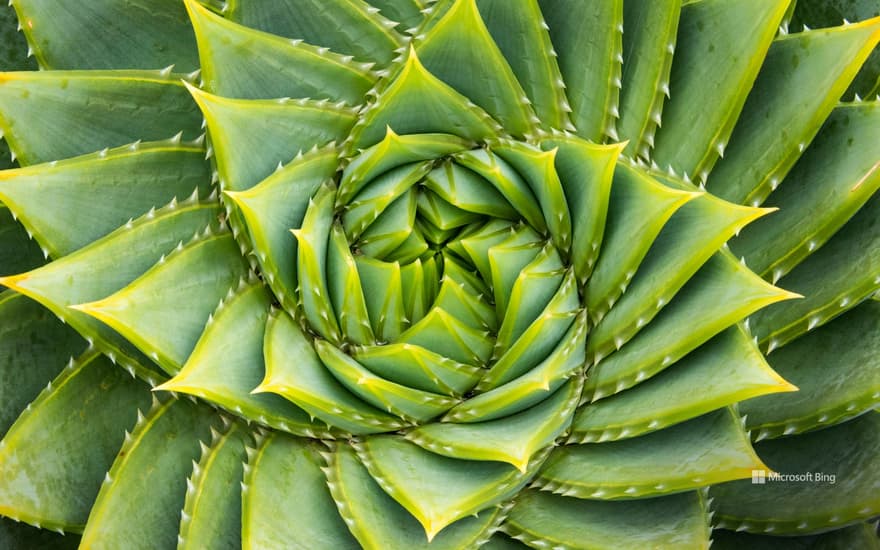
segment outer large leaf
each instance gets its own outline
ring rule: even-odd
[[[325,471],[329,480],[329,486],[341,515],[360,544],[368,550],[405,550],[436,547],[477,547],[490,536],[502,519],[502,512],[496,507],[486,509],[476,515],[459,520],[438,533],[433,530],[428,531],[403,507],[394,500],[378,483],[359,460],[351,446],[339,444],[328,457],[328,467]]]
[[[812,28],[818,28],[835,26],[844,21],[859,21],[880,16],[880,7],[872,0],[797,0],[791,21],[790,28],[797,30],[806,25]],[[842,98],[849,101],[857,94],[863,97],[875,96],[880,90],[880,51],[875,50],[870,56]]]
[[[741,412],[748,416],[748,427],[754,431],[757,439],[797,433],[842,422],[880,405],[880,302],[868,300],[813,332],[797,339],[770,356],[771,365],[779,374],[800,388],[797,393],[752,399],[741,404]]]
[[[355,63],[348,58],[296,40],[291,40],[238,25],[211,12],[195,0],[186,0],[185,4],[192,20],[199,47],[202,74],[207,90],[222,96],[251,99],[266,99],[282,97],[326,99],[357,105],[363,100],[365,92],[372,87],[374,76],[368,70],[369,64]]]
[[[181,131],[183,139],[192,140],[200,135],[198,110],[186,93],[179,75],[173,75],[168,71],[64,71],[36,72],[3,73],[0,80],[0,125],[10,146],[22,165],[34,164],[73,157],[105,148],[122,146],[139,140],[152,141],[167,139]]]
[[[125,429],[134,423],[139,407],[149,407],[150,398],[147,385],[130,378],[128,374],[92,350],[69,364],[18,420],[0,444],[0,514],[46,528],[81,532],[105,475],[126,435]],[[78,456],[79,460],[68,460],[72,456]]]
[[[61,370],[69,358],[79,354],[86,346],[81,337],[39,304],[28,298],[13,291],[7,291],[0,294],[0,438],[8,430],[22,410],[40,393],[47,381],[53,379]]]
[[[308,151],[315,147],[322,147],[333,141],[341,141],[354,123],[355,111],[343,105],[303,99],[249,100],[223,98],[189,86],[190,91],[202,110],[210,133],[211,145],[217,159],[220,189],[238,191],[249,189],[269,176],[279,165],[288,163],[302,152]]]
[[[268,293],[261,283],[254,281],[243,282],[235,289],[230,291],[210,317],[204,331],[179,373],[173,378],[155,389],[187,393],[208,400],[247,419],[254,419],[263,424],[281,430],[305,435],[321,428],[312,423],[304,412],[279,396],[268,394],[251,394],[251,390],[259,384],[264,375],[263,340],[270,306]]]
[[[673,59],[670,87],[670,99],[664,107],[663,126],[657,131],[654,158],[662,166],[672,165],[678,172],[686,172],[704,180],[727,142],[766,53],[789,4],[789,0],[707,0],[698,2],[685,2],[681,10],[676,53]],[[655,122],[660,122],[658,112]]]
[[[301,39],[316,46],[326,47],[335,52],[355,56],[359,61],[376,62],[383,67],[393,59],[393,51],[401,45],[401,37],[391,30],[396,23],[377,14],[375,8],[360,0],[250,0],[231,2],[226,14],[229,18],[246,26],[294,39]],[[393,19],[394,15],[385,14]]]
[[[732,324],[739,321],[762,307],[799,296],[769,285],[726,253],[719,253],[712,257],[659,315],[626,344],[621,335],[612,338],[614,348],[623,346],[606,359],[598,360],[608,348],[609,333],[593,333],[587,345],[587,354],[598,357],[586,389],[595,399],[624,390],[655,374],[670,365]]]
[[[584,443],[628,438],[668,426],[757,395],[776,392],[795,391],[795,387],[781,379],[767,364],[756,345],[742,327],[737,326],[726,330],[667,369],[650,379],[628,390],[594,402],[579,409],[572,427],[571,440]]]
[[[248,271],[229,232],[211,233],[210,228],[203,237],[177,249],[132,283],[108,297],[72,307],[104,322],[122,335],[155,361],[169,374],[176,374],[189,356],[204,328],[209,316],[219,301]]]
[[[427,70],[478,105],[500,122],[507,132],[518,137],[530,132],[537,121],[528,100],[513,71],[493,39],[479,12],[476,0],[456,0],[453,4],[417,45],[418,55]]]
[[[861,65],[880,40],[880,17],[853,25],[790,35],[774,41],[731,137],[725,158],[719,162],[707,184],[710,191],[735,202],[760,204],[784,177],[818,131],[822,122],[830,113]]]
[[[186,477],[192,470],[192,463],[199,455],[199,440],[210,438],[210,429],[221,423],[212,409],[171,398],[164,403],[156,403],[147,416],[141,416],[130,437],[123,446],[102,485],[83,535],[82,546],[92,548],[150,548],[172,546],[176,543],[180,513],[185,503]],[[141,489],[152,486],[163,487],[162,491],[146,493]]]
[[[257,449],[248,449],[247,475],[243,483],[242,546],[246,549],[258,550],[277,547],[324,550],[353,549],[358,547],[337,510],[325,477],[321,470],[325,463],[320,453],[327,451],[321,444],[287,437],[282,434],[270,434],[262,439]],[[279,507],[279,502],[288,502],[285,506]]]
[[[637,154],[646,159],[654,142],[654,136],[660,120],[665,97],[670,96],[670,75],[682,0],[625,0],[624,5],[623,68],[618,131],[621,140],[629,140],[626,150],[630,155]]]
[[[129,220],[140,216],[155,207],[166,204],[173,199],[186,199],[198,188],[200,196],[206,195],[210,180],[202,146],[196,143],[181,144],[179,138],[160,142],[139,143],[65,160],[0,172],[0,199],[21,221],[48,253],[54,256],[63,256],[109,233]]]
[[[874,194],[856,215],[822,247],[780,280],[779,285],[804,295],[805,299],[782,304],[776,304],[755,314],[752,326],[755,333],[769,351],[826,322],[856,305],[875,292],[880,284],[880,194]]]
[[[535,490],[525,490],[518,498],[504,527],[505,532],[533,547],[542,548],[553,546],[591,550],[622,547],[682,548],[709,549],[709,530],[705,499],[697,492],[656,498],[621,502],[585,500],[551,494]]]
[[[783,185],[769,196],[768,203],[781,207],[780,211],[750,224],[730,245],[734,253],[745,257],[748,265],[757,272],[775,281],[790,271],[816,249],[824,244],[880,188],[880,102],[843,104],[834,110],[818,135],[786,178]]]
[[[162,255],[171,252],[177,244],[199,233],[219,215],[218,208],[214,205],[200,203],[194,199],[182,204],[172,204],[161,210],[150,213],[86,247],[48,265],[30,272],[0,279],[2,283],[38,301],[107,353],[112,360],[117,360],[126,368],[154,384],[160,376],[152,369],[146,369],[142,366],[149,363],[126,341],[104,324],[67,306],[102,298],[119,290],[150,268]]]
[[[192,475],[188,479],[186,496],[181,518],[178,545],[179,550],[198,550],[203,548],[236,550],[242,543],[241,514],[242,508],[240,487],[245,457],[245,446],[250,439],[242,425],[238,423],[230,423],[228,429],[222,433],[212,429],[210,446],[201,443],[202,455],[198,463],[194,463]]]
[[[501,126],[480,108],[474,105],[464,96],[427,70],[416,54],[416,50],[411,48],[406,61],[390,83],[364,113],[351,137],[357,147],[363,148],[379,143],[388,128],[399,134],[446,132],[471,140],[484,140],[495,135],[501,130]]]
[[[61,69],[159,69],[174,64],[182,71],[191,71],[198,68],[198,58],[190,22],[179,0],[130,0],[123,2],[112,0],[98,0],[61,6],[53,0],[17,0],[13,3],[25,34],[42,68]]]
[[[794,535],[829,530],[875,516],[880,512],[880,413],[869,412],[858,418],[834,427],[805,434],[757,443],[755,449],[774,472],[796,477],[776,480],[770,478],[763,484],[743,480],[719,485],[711,490],[715,499],[716,521],[719,527],[745,530],[750,532]]]
[[[559,65],[566,87],[566,93],[572,111],[571,116],[578,135],[592,141],[600,142],[607,136],[616,141],[617,135],[615,127],[621,81],[623,17],[623,4],[622,0],[557,2],[553,0],[539,0],[555,50],[559,57]]]
[[[537,486],[545,490],[581,498],[608,499],[636,498],[698,488],[706,485],[750,476],[753,470],[764,466],[753,451],[739,418],[732,409],[726,408],[653,433],[621,441],[562,446],[554,450],[543,467],[536,482]]]
[[[13,216],[10,210],[4,206],[0,206],[0,275],[10,275],[30,270],[44,263],[44,256],[39,244],[29,238],[27,231]]]

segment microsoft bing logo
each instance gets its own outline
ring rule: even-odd
[[[765,470],[752,470],[752,484],[766,484],[766,474]]]

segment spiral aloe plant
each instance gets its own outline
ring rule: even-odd
[[[3,17],[24,34],[4,33],[7,72],[0,74],[0,123],[11,154],[0,182],[0,410],[0,546],[111,548],[653,548],[879,546],[870,522],[880,511],[880,259],[880,100],[861,100],[854,92],[878,94],[879,7],[871,0],[845,6],[855,23],[829,24],[829,3],[781,0],[168,0],[14,1]]]

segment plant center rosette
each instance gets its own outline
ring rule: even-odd
[[[258,423],[325,442],[303,444],[303,453],[319,453],[338,511],[356,536],[369,538],[370,507],[389,509],[388,498],[421,524],[427,539],[465,540],[534,505],[547,506],[545,494],[604,500],[683,493],[671,502],[685,516],[704,504],[698,487],[746,476],[763,465],[749,445],[737,414],[712,397],[684,412],[671,403],[660,417],[651,401],[670,398],[668,383],[643,384],[639,396],[625,391],[650,379],[711,339],[710,354],[688,356],[689,376],[708,377],[718,367],[715,346],[736,357],[751,349],[750,337],[736,323],[759,308],[792,296],[760,279],[720,247],[728,237],[768,210],[735,205],[709,195],[684,179],[645,170],[622,159],[623,144],[597,145],[567,133],[537,131],[527,139],[517,139],[424,67],[414,49],[408,49],[397,72],[381,84],[341,147],[312,148],[250,189],[235,190],[217,158],[232,231],[254,260],[256,273],[225,298],[186,364],[158,389],[194,394]],[[216,369],[227,333],[224,319],[258,318],[263,370],[248,364],[235,376],[235,393]],[[764,381],[758,386],[726,388],[723,399],[790,388],[762,363],[739,365]],[[218,97],[191,88],[207,116],[213,141],[222,139]],[[674,423],[679,427],[648,440],[655,454],[624,458],[645,440],[624,441]],[[527,486],[532,487],[518,508],[510,504]],[[691,526],[696,537],[706,526],[700,521]],[[696,246],[681,247],[683,234]],[[616,440],[616,445],[589,445]]]

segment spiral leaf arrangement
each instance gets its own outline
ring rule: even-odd
[[[100,0],[63,7],[49,0],[14,0],[15,16],[42,71],[0,72],[0,124],[16,164],[0,174],[0,251],[4,259],[0,308],[0,515],[0,544],[10,547],[177,548],[703,548],[795,544],[878,545],[866,521],[880,511],[880,304],[873,298],[880,284],[880,101],[838,102],[848,86],[873,86],[880,18],[788,35],[789,20],[813,13],[786,0],[437,0],[177,0],[116,2]],[[814,483],[751,483],[755,472],[816,475]]]

